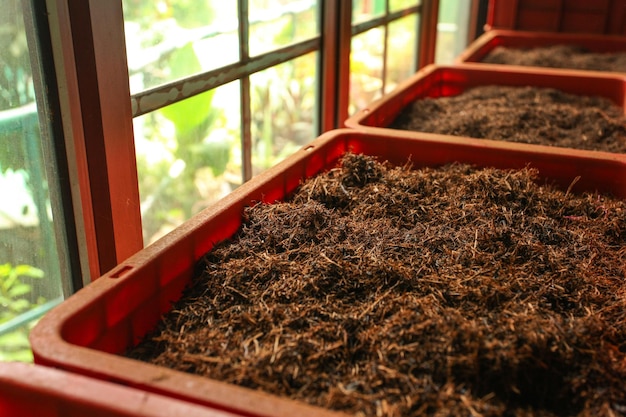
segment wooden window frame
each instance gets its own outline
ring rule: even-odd
[[[46,0],[48,12],[64,133],[78,238],[78,255],[83,266],[83,285],[100,276],[143,247],[132,120],[121,1],[79,0]]]

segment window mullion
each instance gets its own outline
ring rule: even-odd
[[[323,4],[323,11],[322,76],[321,97],[320,104],[322,108],[321,121],[321,131],[327,131],[342,126],[348,115],[349,97],[351,33],[351,20],[352,0],[326,0]]]
[[[242,159],[242,173],[244,182],[252,178],[252,144],[251,121],[251,111],[250,80],[249,75],[245,74],[241,79],[240,84],[241,133]],[[248,0],[238,0],[238,7],[240,63],[244,67],[249,60],[249,13]]]
[[[382,59],[382,69],[381,78],[382,82],[381,91],[381,95],[384,95],[386,90],[387,73],[388,53],[389,30],[389,26],[392,22],[387,22],[384,26],[383,48]],[[385,0],[385,17],[389,16],[390,11],[389,0]]]
[[[298,57],[319,48],[319,38],[315,38],[285,47],[253,57],[226,66],[173,81],[151,88],[135,94],[131,97],[133,112],[133,117],[140,116],[213,89],[233,81],[239,80],[246,76]]]
[[[253,177],[252,160],[252,144],[251,121],[251,108],[250,85],[250,77],[246,75],[241,78],[240,84],[241,116],[241,130],[242,152],[242,173],[244,182],[249,180]]]
[[[422,12],[420,18],[421,22],[420,26],[419,41],[418,69],[434,62],[435,56],[437,33],[438,14],[439,6],[439,0],[423,0]]]
[[[375,17],[369,20],[356,24],[352,26],[352,35],[355,36],[362,33],[366,32],[369,30],[392,22],[415,13],[420,13],[422,9],[421,6],[417,5],[399,11],[391,12],[390,11],[386,14],[379,17]]]

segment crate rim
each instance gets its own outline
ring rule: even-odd
[[[394,90],[373,101],[366,107],[359,110],[344,121],[344,127],[372,134],[386,134],[397,135],[410,138],[417,136],[456,143],[460,141],[476,144],[483,142],[490,146],[517,149],[526,151],[533,150],[544,153],[576,155],[584,156],[594,154],[603,158],[614,158],[626,160],[626,153],[616,153],[594,150],[585,150],[536,144],[509,142],[486,138],[476,138],[415,131],[410,131],[386,127],[365,125],[364,121],[370,114],[381,111],[389,101],[400,99],[404,95],[412,88],[414,84],[423,78],[434,76],[444,71],[457,72],[470,72],[488,74],[523,74],[536,77],[560,77],[581,79],[586,81],[601,80],[612,81],[624,83],[624,102],[621,106],[626,114],[626,73],[606,73],[590,71],[546,69],[533,67],[487,64],[468,62],[470,63],[445,65],[435,64],[427,65],[402,82],[398,84]]]

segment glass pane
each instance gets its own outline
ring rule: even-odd
[[[421,0],[389,0],[390,7],[390,11],[393,12],[404,9],[414,6],[422,4]]]
[[[352,7],[352,23],[355,24],[370,20],[376,17],[381,16],[385,14],[385,0],[353,0]]]
[[[439,19],[437,27],[437,40],[435,54],[435,63],[442,64],[450,64],[464,50],[467,45],[468,39],[468,30],[470,11],[470,2],[463,0],[440,0],[439,9]]]
[[[218,88],[134,119],[134,125],[144,241],[148,245],[212,203],[234,190],[242,181],[240,127],[239,82],[232,82]]]
[[[397,84],[408,78],[416,71],[417,63],[417,27],[418,23],[417,14],[412,14],[389,24],[387,59],[387,68],[385,88],[385,92],[391,92],[397,85]]]
[[[46,168],[54,164],[53,160],[45,159],[35,99],[32,70],[22,11],[22,2],[18,0],[0,0],[0,6],[4,12],[0,16],[0,147],[0,189],[4,198],[0,199],[0,360],[32,360],[27,337],[33,322],[62,297],[61,273],[59,259],[67,254],[58,250],[54,232],[50,193]]]
[[[358,110],[364,108],[374,100],[381,96],[383,84],[382,76],[383,64],[384,27],[377,27],[352,38],[350,60],[350,102],[349,113],[352,114]]]
[[[123,0],[126,43],[130,80],[131,93],[135,93],[173,80],[233,63],[239,61],[237,6],[237,1],[209,0],[199,1],[181,0],[161,1],[155,2],[151,0]],[[180,49],[186,50],[181,55]]]
[[[316,96],[316,76],[317,53],[311,53],[306,55],[254,74],[250,77],[251,85],[251,109],[252,154],[253,174],[256,174],[274,165],[313,139],[317,134],[315,126]]]
[[[319,0],[250,0],[249,5],[250,38],[249,43],[250,56],[255,56],[294,43],[313,38],[319,34],[317,20]]]

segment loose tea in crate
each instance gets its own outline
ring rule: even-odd
[[[620,153],[626,152],[626,118],[622,109],[607,99],[600,97],[569,94],[552,88],[524,87],[514,87],[493,85],[475,87],[455,96],[428,98],[416,100],[403,109],[390,126],[391,128],[432,133],[516,142]]]
[[[496,47],[482,59],[483,63],[528,66],[535,66],[555,68],[616,72],[626,72],[626,52],[592,52],[582,47],[574,45],[554,45],[545,47],[525,48],[516,48],[501,46]]]
[[[163,366],[264,391],[351,414],[371,416],[448,415],[508,416],[623,415],[626,411],[626,297],[625,275],[626,207],[625,202],[593,193],[578,195],[540,183],[534,169],[512,170],[480,169],[460,164],[428,168],[392,167],[365,156],[347,154],[339,167],[307,180],[289,201],[251,206],[239,233],[206,255],[191,286],[154,331],[129,356]]]

